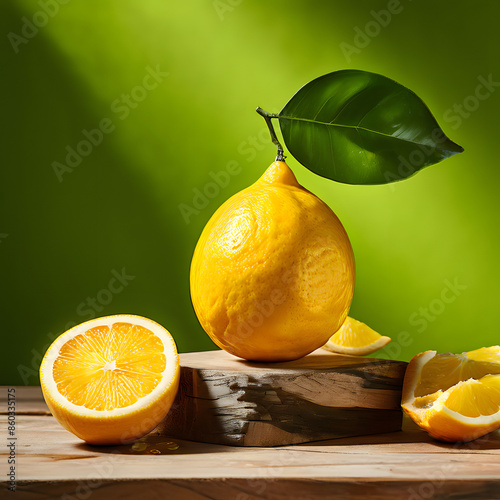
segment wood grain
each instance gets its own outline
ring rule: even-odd
[[[15,407],[18,414],[31,415],[50,415],[50,411],[45,403],[40,386],[30,386],[22,387],[15,387],[16,404]],[[8,407],[7,403],[8,393],[8,387],[0,387],[0,415],[7,414]]]
[[[395,431],[400,429],[402,416],[400,407],[401,389],[406,363],[368,358],[338,355],[319,350],[299,360],[281,363],[259,363],[242,360],[222,351],[181,354],[181,382],[177,398],[169,415],[159,429],[161,433],[184,439],[213,443],[246,446],[275,446],[357,435]]]
[[[410,423],[405,422],[404,431],[375,435],[345,438],[306,444],[272,448],[235,447],[178,440],[152,433],[141,442],[143,448],[135,451],[132,445],[109,447],[89,446],[62,428],[51,416],[33,415],[18,415],[18,435],[17,492],[11,498],[43,500],[53,498],[104,500],[144,498],[167,499],[258,500],[400,498],[411,500],[436,499],[500,499],[500,435],[494,433],[474,442],[461,445],[438,443]],[[10,498],[5,490],[6,447],[0,449],[2,468],[1,498]],[[6,443],[6,416],[0,416],[0,439]]]

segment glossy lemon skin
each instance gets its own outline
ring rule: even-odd
[[[192,259],[190,281],[193,306],[203,328],[216,344],[230,353],[249,360],[278,361],[297,359],[322,346],[345,320],[352,300],[354,284],[354,257],[348,237],[340,221],[326,204],[299,184],[288,166],[281,160],[272,164],[255,184],[233,196],[216,211],[203,230]]]

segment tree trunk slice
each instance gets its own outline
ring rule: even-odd
[[[401,430],[402,416],[400,405],[402,383],[407,362],[340,355],[318,350],[304,358],[290,362],[274,363],[249,362],[235,357],[223,351],[214,351],[180,354],[181,380],[178,395],[169,414],[158,430],[163,434],[178,438],[217,444],[245,446],[273,446],[294,444],[343,437],[390,432]]]

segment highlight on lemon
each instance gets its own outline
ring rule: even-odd
[[[415,356],[408,365],[403,385],[402,408],[417,424],[437,439],[450,442],[467,442],[478,438],[500,427],[500,346],[491,346],[456,355],[451,353],[439,354],[434,351],[426,351]]]
[[[293,173],[284,161],[276,160],[254,184],[233,196],[216,211],[203,230],[194,252],[191,267],[190,284],[193,306],[202,327],[217,345],[234,355],[251,360],[268,361],[281,361],[297,359],[321,347],[345,320],[352,300],[354,285],[354,256],[348,236],[341,223],[329,206],[299,184]]]
[[[330,337],[328,341],[322,348],[334,353],[362,356],[373,353],[385,346],[391,341],[390,337],[381,335],[365,324],[348,316],[338,331]]]
[[[147,434],[165,418],[173,402],[178,388],[180,371],[176,345],[170,333],[158,323],[143,317],[132,315],[116,315],[94,319],[76,326],[59,336],[48,349],[42,361],[40,369],[41,386],[46,403],[56,420],[69,431],[90,444],[122,444],[131,442]]]

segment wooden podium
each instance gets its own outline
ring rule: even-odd
[[[270,446],[285,445],[352,436],[382,433],[401,430],[402,416],[400,405],[402,383],[407,362],[332,354],[320,349],[303,358],[291,362],[271,363],[250,362],[234,357],[223,350],[180,354],[181,380],[178,394],[170,413],[158,429],[162,434],[177,438],[210,443],[244,446]]]

